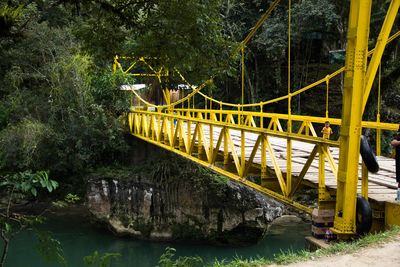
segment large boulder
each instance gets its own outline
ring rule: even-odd
[[[251,189],[220,176],[210,173],[205,170],[184,161],[175,162],[169,161],[159,162],[141,170],[117,171],[111,173],[92,175],[88,182],[87,193],[87,207],[96,219],[110,226],[113,232],[123,235],[127,235],[143,239],[170,241],[177,240],[204,241],[222,244],[244,244],[256,242],[263,237],[270,223],[276,218],[283,214],[284,208],[281,204]]]

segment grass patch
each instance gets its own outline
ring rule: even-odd
[[[237,258],[229,262],[224,260],[214,262],[210,267],[251,267],[266,266],[272,264],[284,265],[296,262],[311,260],[326,256],[342,254],[349,254],[358,251],[359,249],[374,245],[385,243],[390,241],[395,237],[400,234],[400,226],[394,226],[389,230],[374,234],[369,234],[359,239],[348,242],[338,242],[325,249],[320,249],[314,252],[303,250],[295,252],[291,251],[283,251],[275,256],[273,260],[263,258],[253,259],[247,259]]]
[[[252,259],[247,259],[237,258],[232,261],[228,262],[228,261],[221,260],[223,261],[217,261],[217,260],[213,263],[212,267],[255,267],[267,265],[273,263],[273,261],[262,258]]]

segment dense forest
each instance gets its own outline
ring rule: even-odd
[[[111,66],[114,55],[132,55],[162,58],[165,66],[178,68],[192,84],[199,84],[214,75],[213,96],[222,100],[236,103],[240,101],[240,57],[232,53],[272,1],[204,0],[169,1],[149,0],[94,0],[90,1],[70,0],[3,0],[0,5],[0,169],[3,174],[30,170],[47,170],[65,186],[80,184],[85,173],[99,167],[126,163],[131,147],[122,127],[120,116],[129,108],[127,95],[118,89],[119,85],[135,81],[120,74],[112,75]],[[349,1],[337,0],[304,0],[292,2],[291,66],[292,92],[324,76],[345,64],[333,51],[345,50]],[[256,102],[287,94],[287,39],[288,7],[287,1],[283,1],[264,24],[246,48],[246,89],[245,102]],[[398,122],[399,116],[400,75],[399,40],[395,40],[387,47],[382,64],[382,120]],[[292,109],[296,113],[320,115],[325,95],[324,90],[311,92],[295,99]],[[374,1],[369,45],[374,46],[390,0]],[[332,116],[340,118],[341,80],[331,85]],[[377,94],[374,89],[364,117],[375,121]],[[399,31],[400,23],[398,19],[391,33]],[[276,106],[273,111],[282,111],[282,107]],[[305,101],[312,98],[316,101]]]

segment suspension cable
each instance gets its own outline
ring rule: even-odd
[[[380,115],[381,99],[381,63],[379,64],[378,81],[378,91],[377,110],[377,121],[379,124],[381,113]],[[379,156],[381,155],[381,129],[377,129],[376,136],[376,155]]]
[[[292,129],[291,120],[291,73],[291,26],[291,0],[289,0],[288,7],[288,74],[287,81],[288,85],[287,89],[288,93],[288,131],[290,134]]]
[[[330,77],[328,74],[326,77],[326,108],[325,113],[327,119],[329,116],[329,85]]]
[[[241,101],[242,107],[244,104],[244,85],[245,87],[244,80],[245,69],[244,62],[244,46],[242,46],[241,51]]]

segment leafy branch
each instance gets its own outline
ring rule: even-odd
[[[37,197],[39,189],[43,189],[51,192],[58,187],[58,183],[55,181],[49,178],[48,173],[44,171],[39,171],[34,173],[30,171],[22,172],[1,176],[0,191],[3,191],[7,193],[8,200],[5,209],[0,209],[0,238],[3,240],[4,244],[0,262],[0,267],[4,267],[8,252],[10,241],[20,232],[38,223],[42,223],[44,219],[41,215],[42,215],[44,211],[38,215],[26,215],[12,211],[12,207],[16,197],[17,193],[22,195],[24,197]],[[54,239],[41,235],[42,239],[49,242],[54,240]],[[59,262],[64,263],[65,261],[60,253]]]

